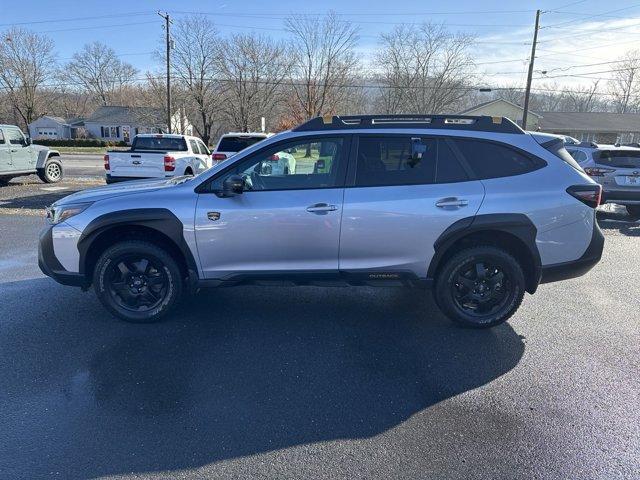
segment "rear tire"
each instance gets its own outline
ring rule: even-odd
[[[136,323],[150,323],[157,322],[169,312],[180,299],[182,291],[182,278],[179,266],[171,255],[154,244],[143,241],[131,240],[118,243],[110,247],[102,253],[95,266],[93,278],[95,292],[101,302],[110,313],[126,321]]]
[[[640,205],[627,205],[626,208],[628,215],[635,219],[636,219],[640,218]]]
[[[505,251],[495,247],[479,246],[460,251],[447,261],[440,270],[436,279],[435,300],[445,315],[459,325],[471,328],[489,328],[503,323],[515,313],[523,299],[525,288],[525,281],[522,268],[515,258]]]
[[[63,169],[62,164],[58,159],[49,158],[46,162],[43,168],[37,170],[37,174],[40,179],[45,183],[56,183],[60,181],[63,177]]]

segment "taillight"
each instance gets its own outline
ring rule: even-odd
[[[595,184],[597,185],[575,185],[567,188],[567,192],[575,198],[592,208],[595,208],[600,205],[602,196],[602,186]]]
[[[614,169],[597,167],[587,167],[583,170],[590,176],[603,176],[608,173],[615,171]]]
[[[280,160],[280,159],[279,155],[275,154],[274,154],[269,157],[268,158],[267,160],[271,162],[276,162]]]
[[[164,159],[164,170],[168,172],[174,171],[175,169],[175,158],[171,156],[165,156]]]
[[[212,160],[217,161],[225,160],[227,158],[226,154],[220,153],[212,153]]]
[[[109,156],[108,154],[105,154],[103,158],[104,164],[105,171],[110,169]]]

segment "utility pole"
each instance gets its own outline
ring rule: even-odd
[[[169,14],[166,12],[162,13],[158,10],[157,14],[162,17],[165,21],[166,45],[166,84],[167,116],[167,122],[168,134],[172,133],[171,118],[171,95],[170,72],[170,52],[171,48],[170,31],[171,20]]]
[[[531,56],[528,71],[527,83],[525,92],[525,96],[523,112],[522,127],[526,131],[527,122],[528,110],[532,78],[534,66],[538,32],[539,30],[539,22],[541,10],[537,10],[536,13],[535,27],[532,46]]]

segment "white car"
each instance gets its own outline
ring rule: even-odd
[[[195,175],[212,166],[212,162],[209,151],[200,138],[176,134],[141,134],[134,137],[131,149],[127,151],[108,151],[104,157],[104,165],[106,172],[106,183],[112,183],[125,180],[152,178],[168,178],[185,175]]]
[[[254,132],[231,132],[221,136],[212,154],[212,160],[214,165],[229,158],[238,152],[273,135],[272,133]]]

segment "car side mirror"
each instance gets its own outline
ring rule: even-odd
[[[32,144],[32,142],[31,138],[27,136],[26,138],[25,136],[25,146],[28,146]]]
[[[228,197],[234,196],[243,193],[244,187],[244,180],[242,176],[238,175],[231,175],[223,180],[223,196]]]

